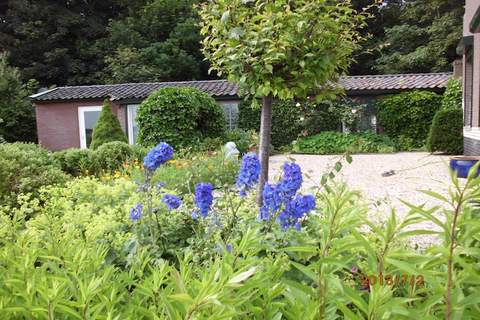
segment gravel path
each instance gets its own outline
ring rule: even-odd
[[[424,152],[407,152],[391,154],[368,154],[352,155],[353,163],[344,165],[336,180],[346,182],[350,188],[360,191],[368,202],[374,214],[389,215],[390,209],[394,208],[400,218],[408,212],[408,208],[399,200],[401,199],[413,204],[425,204],[430,207],[439,203],[439,201],[417,191],[421,189],[434,191],[446,195],[450,181],[448,166],[449,156],[432,155]],[[290,158],[295,160],[301,167],[304,173],[308,173],[318,183],[322,174],[329,171],[333,166],[340,156],[294,155],[279,155],[271,157],[271,165],[270,174],[274,176],[280,174],[282,164]],[[411,240],[421,247],[424,247],[430,243],[435,242],[436,237],[428,236],[420,236]],[[434,225],[430,223],[423,223],[414,227],[434,229]],[[394,170],[395,174],[388,177],[381,177],[382,172]],[[305,178],[304,189],[315,184]]]

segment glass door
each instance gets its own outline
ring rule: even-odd
[[[137,112],[139,105],[129,105],[127,106],[128,114],[128,131],[129,143],[133,145],[134,144],[136,143],[138,132],[138,126],[136,120]]]
[[[89,147],[92,139],[93,130],[99,118],[102,108],[101,106],[95,106],[91,107],[78,107],[79,121],[79,129],[80,143],[80,147],[84,149]]]

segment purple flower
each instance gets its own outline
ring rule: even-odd
[[[284,201],[288,200],[294,197],[296,193],[301,187],[303,181],[301,169],[299,165],[295,163],[288,163],[286,162],[283,166],[283,180],[279,183],[278,187],[280,188],[283,195]]]
[[[305,215],[316,207],[315,198],[311,195],[297,195],[296,197],[286,204],[285,209],[277,216],[277,221],[281,226],[285,230],[291,227],[295,227],[297,230],[301,230],[301,220]]]
[[[226,248],[227,252],[232,253],[233,249],[233,248],[232,244],[226,244]]]
[[[173,210],[178,208],[181,206],[182,202],[180,198],[174,195],[170,194],[165,194],[161,201],[167,205],[170,210]]]
[[[260,220],[270,220],[270,213],[276,213],[279,209],[282,203],[282,200],[280,190],[278,186],[266,183],[264,187],[263,194],[263,204],[260,210],[260,217],[259,215]]]
[[[211,209],[211,208],[213,201],[213,188],[212,184],[208,183],[200,183],[196,185],[195,190],[195,202],[199,210],[201,215],[205,218],[208,214]]]
[[[261,167],[259,159],[255,153],[251,152],[243,156],[242,161],[241,167],[236,181],[236,185],[239,190],[242,197],[246,196],[246,192],[248,191],[258,182],[260,174]]]
[[[143,207],[143,205],[139,203],[140,204],[136,204],[130,211],[130,218],[134,221],[136,221],[140,219],[142,215]]]
[[[162,142],[155,147],[145,156],[144,161],[144,167],[151,171],[155,170],[161,165],[171,159],[173,155],[173,149],[168,143]]]

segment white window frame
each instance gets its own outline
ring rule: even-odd
[[[129,144],[133,145],[134,143],[135,145],[134,136],[134,132],[133,127],[135,119],[134,120],[133,113],[134,109],[137,109],[138,111],[139,104],[131,104],[127,105],[127,118],[128,136]]]
[[[79,130],[80,146],[80,148],[85,149],[87,148],[86,139],[85,117],[84,114],[85,112],[94,111],[100,111],[101,113],[102,107],[103,106],[85,106],[81,107],[78,107]]]

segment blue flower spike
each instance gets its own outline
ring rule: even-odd
[[[173,154],[173,149],[168,143],[162,142],[156,146],[152,149],[149,152],[145,157],[143,163],[145,168],[151,171],[155,171],[158,167],[165,163],[172,158]]]
[[[196,185],[195,190],[195,203],[199,209],[200,213],[204,218],[207,217],[209,212],[210,212],[213,201],[213,185],[209,183],[200,183]]]
[[[255,153],[251,152],[243,156],[242,161],[241,167],[236,181],[236,185],[240,192],[240,196],[245,197],[248,191],[253,188],[258,181],[260,176],[261,167],[259,159]]]

